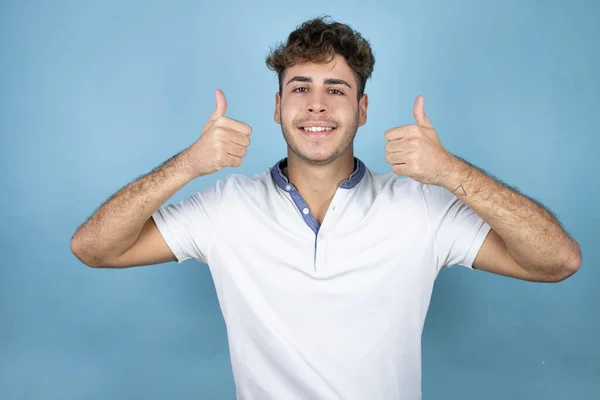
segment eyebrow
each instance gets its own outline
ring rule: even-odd
[[[324,84],[329,85],[344,85],[351,89],[352,88],[350,84],[344,80],[340,79],[332,78],[327,78],[325,79],[324,80]],[[286,86],[291,83],[294,82],[305,82],[312,83],[313,81],[312,77],[306,76],[295,76],[289,80],[286,84]]]

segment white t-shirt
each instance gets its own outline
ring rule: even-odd
[[[226,325],[237,398],[247,400],[286,399],[370,399],[421,399],[421,336],[434,282],[441,268],[457,264],[470,267],[490,229],[489,225],[464,203],[444,188],[389,174],[374,174],[356,157],[354,172],[337,190],[320,227],[300,195],[281,172],[286,162],[284,157],[269,170],[251,177],[233,174],[179,203],[163,206],[153,216],[160,231],[179,262],[193,258],[209,265]]]

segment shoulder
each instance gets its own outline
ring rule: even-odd
[[[426,192],[432,190],[425,185],[408,177],[399,176],[392,173],[377,173],[369,170],[368,172],[370,180],[369,184],[372,190],[382,196],[388,197],[391,203],[409,200],[414,200],[420,202],[425,201]]]
[[[395,208],[421,209],[428,214],[437,214],[452,207],[462,207],[460,199],[443,187],[429,184],[425,184],[408,177],[401,176],[391,173],[375,173],[368,170],[369,178],[369,187],[375,195],[385,202],[391,205]]]
[[[238,173],[229,174],[216,180],[215,183],[206,188],[205,191],[209,191],[217,194],[224,199],[232,197],[253,197],[257,191],[260,191],[269,186],[271,177],[268,171],[264,171],[253,175],[246,175]]]

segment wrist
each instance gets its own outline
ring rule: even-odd
[[[445,170],[446,172],[441,180],[440,185],[449,191],[453,192],[461,185],[466,184],[471,173],[472,168],[463,160],[458,157],[451,155],[451,158],[447,165],[449,166]]]
[[[186,149],[177,154],[171,161],[172,167],[176,175],[186,182],[186,183],[191,181],[200,176],[204,175],[206,174],[199,170],[195,164],[190,156],[189,149]]]

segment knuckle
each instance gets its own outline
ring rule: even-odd
[[[221,151],[217,151],[215,157],[215,161],[218,165],[222,165],[224,161],[223,153]]]
[[[217,121],[218,120],[210,120],[210,122],[209,120],[205,126],[208,130],[214,129],[215,125]]]
[[[223,132],[223,128],[219,126],[213,126],[212,132],[214,136],[214,137],[218,138],[222,136]]]

